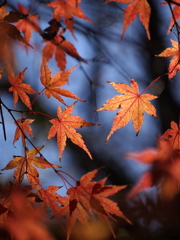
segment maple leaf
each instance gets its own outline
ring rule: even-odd
[[[36,167],[44,169],[47,168],[56,167],[60,167],[60,166],[52,164],[43,158],[41,157],[36,156],[41,150],[44,147],[37,147],[33,149],[32,148],[29,152],[27,148],[26,151],[25,156],[15,156],[13,160],[12,160],[7,164],[5,168],[1,169],[3,170],[7,170],[16,168],[13,175],[15,179],[15,182],[22,182],[22,181],[24,178],[24,174],[28,175],[27,176],[28,181],[35,186],[38,187],[39,181],[39,174],[36,168]]]
[[[23,118],[21,119],[16,120],[15,125],[17,126],[16,129],[14,138],[13,143],[14,144],[21,136],[22,138],[23,146],[25,146],[25,138],[27,132],[31,137],[34,137],[32,133],[32,129],[31,126],[28,125],[30,124],[35,120],[33,119],[27,119]]]
[[[29,42],[31,37],[32,37],[32,30],[36,32],[40,29],[39,25],[36,21],[39,19],[38,16],[33,15],[29,15],[29,13],[31,9],[26,9],[25,7],[18,3],[18,11],[27,17],[24,18],[19,20],[16,25],[17,29],[22,32],[24,33],[25,39],[28,43]]]
[[[60,158],[61,158],[66,145],[66,141],[68,137],[74,144],[75,144],[82,148],[89,156],[92,160],[92,157],[83,140],[81,134],[77,133],[75,129],[73,128],[78,128],[92,126],[97,126],[100,124],[91,123],[82,118],[78,116],[69,116],[71,115],[74,108],[75,103],[69,106],[63,111],[62,110],[60,106],[58,106],[57,114],[58,118],[59,119],[55,118],[49,121],[53,124],[50,129],[48,135],[48,139],[52,138],[53,137],[57,134],[57,141],[59,149],[59,154]]]
[[[172,149],[170,142],[166,140],[161,138],[158,142],[158,146],[156,150],[156,148],[147,148],[141,151],[127,153],[125,156],[128,159],[136,160],[142,163],[147,164],[151,164],[150,170],[146,171],[141,177],[135,185],[129,192],[127,198],[131,198],[148,188],[160,185],[160,193],[163,198],[167,200],[171,199],[179,192],[180,174],[180,155],[179,151]]]
[[[67,239],[69,239],[71,232],[77,220],[84,225],[88,225],[90,218],[96,214],[105,222],[112,232],[114,236],[114,233],[108,218],[115,219],[110,215],[114,215],[122,218],[130,223],[130,222],[121,211],[116,203],[106,197],[113,195],[119,191],[125,188],[127,186],[104,185],[107,177],[99,181],[91,182],[96,175],[100,169],[96,169],[90,172],[89,172],[81,177],[80,181],[76,181],[76,186],[68,189],[67,193],[69,200],[59,208],[59,212],[58,214],[60,218],[66,215]]]
[[[44,38],[42,39],[49,40],[53,40],[56,35],[58,34],[59,30],[59,28],[63,27],[62,26],[57,20],[53,18],[54,19],[51,19],[48,23],[50,26],[43,30],[43,33],[42,31],[41,36]],[[61,31],[60,29],[60,34],[63,34],[65,30],[63,28]]]
[[[9,65],[8,69],[9,77],[8,75],[8,80],[11,84],[13,86],[9,88],[8,91],[13,92],[14,103],[15,107],[18,101],[18,97],[20,97],[20,98],[25,105],[30,109],[32,109],[31,106],[30,98],[29,97],[26,93],[31,94],[37,94],[32,88],[30,85],[31,84],[22,83],[24,79],[24,74],[27,68],[26,68],[21,72],[18,75],[14,76],[14,74],[12,70]]]
[[[63,104],[65,104],[64,100],[62,99],[60,95],[67,97],[68,97],[81,101],[83,101],[74,94],[68,90],[60,88],[57,88],[65,85],[68,81],[69,77],[71,73],[77,66],[75,66],[70,69],[66,71],[56,73],[52,78],[51,76],[51,72],[48,66],[44,60],[41,66],[41,76],[40,78],[41,82],[45,87],[45,91],[44,91],[47,98],[53,97],[60,101]]]
[[[180,151],[180,128],[173,120],[171,123],[171,129],[169,129],[160,137],[166,139],[167,141],[168,139],[173,149],[179,149]]]
[[[173,27],[175,23],[175,21],[177,22],[180,16],[180,7],[179,5],[175,5],[172,10],[172,16],[170,22],[170,24],[168,28],[167,34],[169,34]],[[159,5],[165,5],[169,3],[166,2],[164,2]],[[180,1],[178,0],[175,1],[180,4]],[[176,3],[170,3],[172,5]]]
[[[6,0],[1,4],[0,5],[0,27],[1,37],[3,40],[3,44],[6,44],[7,38],[6,40],[6,35],[12,39],[14,39],[20,41],[24,43],[28,46],[32,48],[33,48],[26,40],[21,34],[17,27],[9,23],[10,22],[14,22],[19,20],[23,16],[17,13],[13,12],[4,13],[6,12]]]
[[[113,111],[119,108],[121,108],[117,113],[116,117],[114,119],[112,127],[110,132],[107,137],[107,142],[111,136],[115,131],[124,126],[127,125],[131,117],[136,133],[137,134],[138,134],[142,125],[144,118],[143,111],[144,113],[144,111],[150,115],[157,117],[156,113],[156,109],[154,107],[149,101],[154,99],[158,97],[150,94],[139,94],[138,86],[137,82],[133,79],[131,79],[131,87],[123,83],[121,83],[107,82],[115,88],[115,90],[124,95],[117,95],[107,101],[103,106],[96,110],[97,111],[104,110],[108,110]]]
[[[30,192],[27,192],[28,186],[24,186],[21,188],[15,184],[11,183],[4,187],[0,189],[1,194],[0,203],[0,224],[2,229],[6,229],[10,235],[19,240],[32,239],[43,239],[54,240],[54,239],[49,232],[47,228],[43,222],[46,215],[39,209],[30,203],[29,198]]]
[[[60,204],[64,205],[65,204],[68,202],[68,198],[67,196],[63,197],[59,195],[59,194],[55,192],[57,191],[62,187],[54,186],[48,186],[48,188],[46,190],[42,189],[38,191],[38,193],[41,197],[43,201],[42,200],[42,205],[44,209],[48,206],[54,214],[54,215],[56,218],[59,211],[59,206]]]
[[[155,56],[160,57],[171,57],[172,55],[172,60],[171,58],[170,63],[168,69],[169,73],[168,74],[169,79],[173,78],[177,73],[180,68],[180,64],[179,62],[180,58],[179,51],[179,44],[178,42],[171,39],[170,38],[173,47],[171,48],[167,48],[161,53]]]
[[[53,17],[58,21],[60,21],[63,17],[64,19],[64,23],[73,35],[74,37],[74,16],[88,21],[92,23],[92,22],[83,12],[80,6],[78,6],[76,5],[82,1],[80,0],[65,0],[67,1],[61,0],[56,0],[46,5],[55,9],[53,13]]]
[[[73,44],[67,41],[60,35],[59,36],[55,36],[53,40],[48,42],[47,42],[42,51],[42,55],[44,59],[45,59],[47,63],[53,56],[54,54],[57,65],[63,72],[65,70],[66,64],[66,53],[72,57],[87,64],[87,61],[82,58],[78,53]]]
[[[150,39],[149,24],[151,9],[149,3],[145,0],[107,0],[104,4],[114,1],[125,4],[130,3],[124,11],[124,16],[123,21],[124,23],[122,33],[122,38],[126,30],[129,26],[136,18],[139,13],[140,22],[141,21],[145,28],[148,38],[149,39]]]

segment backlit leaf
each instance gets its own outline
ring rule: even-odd
[[[53,40],[47,42],[42,51],[42,55],[43,57],[46,61],[47,62],[54,56],[57,63],[57,66],[63,71],[65,70],[66,66],[66,53],[74,58],[87,64],[87,61],[82,58],[78,53],[73,44],[67,41],[60,35],[59,36],[55,36]]]
[[[24,178],[25,173],[26,174],[29,182],[33,185],[36,186],[38,186],[39,182],[39,174],[36,167],[44,169],[47,168],[56,167],[60,167],[60,166],[52,164],[43,158],[41,157],[36,156],[43,147],[36,147],[36,149],[31,149],[31,150],[26,152],[25,156],[15,156],[13,160],[12,160],[7,164],[5,168],[1,169],[3,170],[7,170],[16,168],[13,175],[15,179],[15,182],[21,183]]]
[[[11,84],[13,86],[9,88],[8,91],[13,92],[14,104],[16,106],[19,97],[26,106],[30,109],[32,109],[31,106],[31,104],[29,96],[26,94],[34,94],[36,93],[32,88],[30,84],[22,83],[24,79],[24,74],[27,68],[26,68],[21,72],[18,75],[14,76],[14,73],[10,67],[9,65],[8,69],[9,77],[8,75],[8,80]]]
[[[119,83],[109,82],[108,83],[114,87],[116,91],[124,95],[117,95],[107,101],[103,106],[96,110],[96,111],[107,110],[113,111],[119,108],[121,108],[117,113],[116,117],[114,119],[112,127],[110,132],[107,138],[107,142],[111,136],[115,131],[124,126],[127,125],[131,118],[132,118],[132,122],[134,126],[136,134],[138,134],[142,125],[144,119],[144,115],[143,113],[145,112],[152,116],[157,117],[156,112],[156,108],[155,110],[154,106],[148,101],[157,98],[157,97],[150,94],[140,94],[138,89],[138,85],[136,81],[133,79],[131,79],[131,87],[123,83]]]
[[[61,158],[66,145],[66,141],[68,137],[74,144],[75,144],[82,148],[88,154],[91,159],[92,157],[83,140],[81,134],[77,133],[75,129],[73,128],[78,128],[92,126],[96,126],[100,124],[91,123],[78,116],[70,116],[72,113],[74,108],[74,104],[70,105],[72,106],[68,106],[63,112],[60,106],[58,106],[57,114],[58,118],[59,119],[55,118],[49,121],[53,124],[50,129],[48,135],[48,139],[52,138],[53,137],[57,134],[57,141],[59,149],[59,154],[60,158]]]
[[[82,1],[80,0],[65,0],[67,1],[61,0],[56,0],[52,2],[47,4],[47,6],[54,8],[55,8],[54,12],[53,13],[53,17],[58,21],[60,21],[63,17],[64,21],[65,26],[66,24],[67,29],[69,29],[74,36],[74,16],[88,21],[92,23],[92,21],[85,15],[80,6],[77,5]]]
[[[180,151],[180,128],[173,120],[171,123],[171,129],[169,129],[160,137],[168,140],[169,140],[171,145],[173,149],[179,149]]]
[[[70,69],[69,70],[56,73],[52,78],[51,76],[51,72],[48,66],[44,60],[41,66],[41,79],[40,77],[41,83],[45,86],[45,90],[44,91],[47,98],[53,97],[60,101],[63,104],[65,104],[64,100],[61,97],[61,95],[67,97],[68,97],[81,101],[83,101],[74,94],[68,90],[60,88],[58,88],[66,84],[68,82],[71,72],[78,66],[75,66]]]
[[[173,47],[171,48],[167,48],[161,53],[155,56],[160,57],[172,57],[172,60],[171,58],[168,70],[169,71],[168,75],[169,79],[173,78],[176,75],[180,68],[180,64],[179,62],[180,58],[179,49],[179,44],[178,42],[171,39],[171,42]]]
[[[126,159],[135,160],[147,164],[151,164],[151,168],[142,175],[135,185],[128,194],[127,198],[132,198],[139,193],[153,186],[160,186],[160,192],[161,196],[167,200],[175,196],[179,192],[180,174],[180,155],[178,151],[172,149],[170,142],[162,138],[158,141],[158,145],[157,149],[153,148],[148,148],[141,151],[134,152],[130,152],[125,155]]]
[[[124,21],[122,35],[123,36],[126,30],[132,22],[136,19],[137,15],[139,15],[140,20],[144,26],[148,37],[148,39],[150,39],[149,24],[151,9],[149,4],[147,0],[112,0],[108,0],[104,3],[108,3],[112,1],[116,1],[117,2],[126,4],[129,3],[129,4],[124,11],[124,16],[123,23]]]

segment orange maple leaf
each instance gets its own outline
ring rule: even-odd
[[[24,33],[25,40],[28,42],[29,42],[31,37],[32,37],[32,30],[36,32],[40,29],[39,25],[36,21],[39,19],[38,16],[33,15],[29,15],[29,13],[31,9],[27,9],[22,5],[18,3],[18,11],[23,14],[26,15],[27,15],[27,17],[19,20],[16,24],[17,29],[22,32]]]
[[[44,59],[45,59],[47,63],[53,56],[54,54],[57,65],[63,72],[65,70],[66,66],[66,53],[72,57],[87,64],[87,61],[82,58],[78,53],[73,44],[67,41],[60,35],[59,36],[55,36],[53,40],[48,42],[47,42],[42,51],[42,55]]]
[[[56,218],[57,216],[57,215],[59,211],[60,204],[63,205],[64,205],[68,202],[68,198],[67,196],[63,197],[61,196],[57,193],[55,192],[57,191],[61,188],[57,186],[48,186],[48,188],[46,190],[42,189],[38,191],[38,193],[41,197],[43,201],[42,202],[42,206],[45,210],[46,207],[49,207],[53,213]]]
[[[167,140],[169,140],[169,141],[171,145],[174,150],[177,149],[179,149],[180,151],[180,128],[173,120],[171,123],[171,129],[169,129],[160,137],[163,138]]]
[[[158,148],[147,148],[141,151],[135,152],[130,152],[125,155],[126,158],[132,160],[136,160],[142,163],[146,164],[150,164],[152,165],[150,169],[144,173],[135,185],[130,191],[128,195],[128,199],[133,197],[140,192],[141,192],[150,187],[160,185],[160,195],[165,199],[171,199],[179,192],[180,174],[180,155],[179,151],[172,149],[170,142],[166,140],[161,138],[158,142]]]
[[[88,225],[90,220],[92,216],[98,215],[105,223],[109,228],[114,236],[114,232],[110,223],[109,218],[115,220],[112,216],[113,215],[120,217],[130,223],[130,222],[118,207],[117,203],[107,198],[108,197],[113,195],[119,191],[125,188],[127,186],[104,185],[107,179],[107,177],[99,181],[91,182],[95,177],[100,169],[96,169],[91,171],[81,177],[80,181],[77,181],[75,187],[71,187],[67,192],[68,198],[64,199],[63,198],[59,201],[63,201],[62,206],[59,207],[59,211],[57,215],[60,218],[66,215],[67,240],[69,238],[76,221],[78,221],[84,225]]]
[[[9,65],[8,69],[9,77],[8,75],[8,80],[12,85],[13,86],[9,88],[8,91],[13,92],[14,103],[15,107],[18,101],[18,97],[20,97],[20,98],[25,105],[30,109],[32,109],[31,106],[30,98],[29,97],[26,93],[31,94],[36,94],[36,93],[29,84],[23,83],[22,82],[24,79],[24,74],[27,68],[26,68],[21,72],[18,75],[14,76],[14,74],[12,70]]]
[[[29,186],[24,186],[20,188],[17,184],[12,185],[11,181],[8,185],[0,189],[1,193],[0,204],[0,226],[16,239],[42,239],[55,240],[51,235],[44,224],[45,214],[39,209],[30,203],[29,199],[31,194],[36,195],[28,191]]]
[[[171,58],[170,63],[168,69],[169,73],[168,74],[169,79],[173,78],[177,73],[180,68],[180,63],[179,44],[178,42],[171,39],[170,38],[173,47],[171,48],[167,48],[161,53],[155,56],[160,57],[171,57],[172,55],[172,60]]]
[[[59,149],[59,154],[60,158],[61,158],[66,145],[66,141],[68,137],[74,144],[75,144],[82,148],[89,156],[92,160],[92,157],[83,140],[81,134],[77,133],[75,129],[73,128],[78,128],[92,126],[96,126],[100,124],[91,123],[78,116],[69,116],[72,114],[74,107],[75,103],[69,106],[68,106],[63,112],[60,106],[58,106],[57,114],[58,118],[59,119],[55,118],[49,121],[53,124],[50,129],[48,135],[48,139],[52,138],[53,137],[57,134],[57,141]]]
[[[124,23],[123,27],[122,36],[122,38],[126,30],[129,26],[136,18],[139,13],[140,22],[141,21],[145,28],[148,38],[149,39],[150,39],[149,24],[151,9],[149,3],[145,0],[107,0],[105,3],[105,4],[111,2],[111,1],[115,1],[120,3],[124,3],[125,4],[130,3],[124,11],[124,17],[123,21]]]
[[[1,37],[3,40],[3,44],[7,44],[6,43],[7,40],[6,35],[12,39],[14,39],[20,41],[24,43],[28,46],[32,48],[33,48],[26,40],[21,34],[17,27],[9,23],[17,22],[16,21],[20,20],[21,16],[21,14],[16,13],[18,12],[13,12],[13,11],[5,13],[6,11],[6,5],[7,1],[5,1],[1,4],[0,5],[0,30],[2,34]],[[24,14],[23,18],[25,16]]]
[[[61,0],[56,0],[46,5],[55,9],[53,13],[53,18],[54,18],[58,21],[60,21],[63,17],[64,19],[64,24],[66,25],[67,29],[69,29],[74,36],[74,16],[88,21],[92,23],[92,22],[83,12],[80,6],[78,6],[76,5],[82,1],[80,0],[65,0],[67,1]]]
[[[175,23],[176,20],[177,22],[180,16],[180,7],[179,5],[175,5],[172,10],[173,11],[169,27],[168,28],[167,34],[169,34]],[[167,5],[168,3],[166,2],[164,2],[159,5]],[[180,1],[178,0],[174,1],[180,4]],[[174,3],[169,3],[172,5],[176,4]]]
[[[28,181],[35,186],[38,187],[39,181],[39,174],[36,168],[36,167],[44,169],[46,168],[55,167],[60,167],[60,166],[52,164],[43,158],[41,157],[35,156],[39,153],[43,147],[37,147],[33,149],[32,148],[29,152],[27,148],[26,151],[25,156],[15,156],[13,160],[12,160],[7,164],[5,168],[1,169],[3,170],[7,170],[11,169],[16,168],[13,175],[15,179],[15,182],[21,183],[24,178],[25,173],[26,174]]]
[[[107,82],[115,88],[115,90],[124,95],[117,95],[107,101],[103,106],[96,110],[97,111],[104,110],[108,110],[113,111],[119,108],[122,108],[117,112],[117,116],[114,119],[112,127],[110,132],[107,137],[107,142],[111,136],[115,131],[124,126],[127,125],[131,118],[136,132],[136,134],[138,134],[142,125],[144,118],[143,112],[145,111],[147,113],[152,116],[157,117],[156,113],[156,109],[154,107],[149,101],[154,99],[158,97],[150,94],[139,94],[138,86],[137,82],[133,79],[131,79],[131,87],[123,83],[121,83]]]
[[[23,146],[25,146],[25,138],[27,132],[31,137],[34,137],[32,133],[32,129],[30,125],[28,124],[30,124],[35,120],[33,119],[27,119],[24,118],[16,120],[15,125],[17,126],[16,129],[14,137],[13,144],[21,137],[22,137]]]
[[[56,73],[52,78],[51,76],[51,72],[48,66],[44,60],[41,66],[41,75],[40,79],[42,84],[45,86],[45,91],[44,91],[47,98],[53,97],[60,101],[63,104],[65,104],[64,100],[62,99],[60,95],[67,97],[69,97],[80,101],[84,101],[78,97],[74,94],[68,90],[60,88],[57,88],[66,84],[68,81],[70,74],[77,66],[75,66],[70,69],[66,71]]]

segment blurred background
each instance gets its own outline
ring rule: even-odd
[[[162,58],[154,56],[160,53],[166,48],[171,46],[170,39],[177,40],[175,34],[171,33],[167,36],[167,30],[172,16],[168,5],[158,6],[164,1],[158,0],[148,0],[151,7],[150,32],[151,40],[147,39],[145,30],[138,18],[129,26],[122,40],[120,39],[123,25],[123,11],[127,5],[114,2],[103,5],[104,0],[83,0],[80,5],[84,13],[94,24],[75,17],[74,31],[76,40],[67,29],[63,35],[67,41],[71,42],[76,48],[78,52],[89,64],[89,66],[67,55],[66,71],[75,65],[79,66],[71,73],[69,84],[62,87],[71,91],[86,102],[77,102],[72,115],[82,117],[88,121],[101,124],[100,126],[94,126],[76,130],[81,133],[87,147],[93,156],[93,160],[80,148],[68,140],[62,159],[60,161],[56,138],[47,141],[47,136],[51,125],[48,118],[39,114],[31,114],[27,117],[35,120],[32,124],[34,139],[30,138],[36,146],[44,146],[42,153],[50,162],[62,166],[62,170],[78,180],[82,175],[96,168],[104,166],[99,174],[99,178],[109,175],[107,184],[122,185],[128,184],[129,189],[149,167],[139,163],[124,159],[124,153],[132,151],[137,151],[149,147],[156,147],[157,139],[163,132],[169,128],[171,121],[179,122],[179,110],[180,100],[178,74],[170,82],[166,76],[157,81],[147,92],[160,97],[151,103],[157,108],[158,120],[146,114],[140,133],[137,137],[131,121],[128,125],[116,131],[106,144],[106,138],[110,130],[117,111],[105,111],[93,112],[109,99],[118,94],[105,80],[130,85],[131,78],[136,79],[142,92],[153,80],[167,71],[170,58]],[[117,239],[174,239],[180,239],[180,233],[177,227],[179,220],[177,214],[178,201],[173,204],[174,216],[168,204],[169,211],[167,213],[167,203],[160,204],[156,198],[155,190],[151,189],[145,193],[144,197],[138,196],[128,202],[124,199],[128,190],[123,191],[116,196],[115,200],[119,203],[122,210],[134,223],[131,227],[120,218],[115,225],[117,233]],[[11,54],[14,72],[17,74],[27,67],[25,75],[25,82],[30,84],[38,93],[44,88],[40,81],[40,66],[42,58],[42,49],[45,43],[39,33],[34,32],[30,42],[34,49],[25,50],[23,43],[13,41],[12,45]],[[21,156],[24,151],[20,140],[13,145],[15,127],[14,121],[8,112],[2,107],[7,138],[4,142],[3,129],[0,130],[1,153],[0,168],[4,168],[9,161],[13,159],[13,155]],[[49,0],[23,1],[8,0],[8,11],[17,9],[17,2],[31,9],[31,14],[38,13],[39,18],[38,22],[42,31],[49,26],[48,22],[52,19],[53,9],[47,6]],[[104,225],[97,219],[92,224],[92,228],[88,230],[78,225],[71,239],[83,239],[104,240],[113,238]],[[59,104],[64,110],[66,108],[54,98],[48,99],[42,94],[33,104],[33,110],[52,116],[57,118],[57,108]],[[41,182],[44,187],[51,185],[63,186],[63,182],[51,169],[39,170]],[[2,97],[2,101],[10,108],[14,109],[12,93],[6,92]],[[6,71],[0,81],[1,93],[8,89],[10,85],[7,80]],[[53,57],[48,63],[52,76],[60,71]],[[12,176],[13,170],[3,172],[2,181],[6,182]],[[27,116],[23,113],[13,112],[15,118],[18,119]],[[67,105],[74,103],[73,99],[62,97]],[[16,109],[25,110],[25,106],[19,101]],[[58,227],[52,226],[53,230],[59,238]],[[60,194],[65,195],[67,190],[61,187]],[[162,213],[157,215],[157,209]],[[61,24],[65,27],[62,19]],[[175,225],[171,222],[177,221]],[[29,145],[29,149],[33,148]]]

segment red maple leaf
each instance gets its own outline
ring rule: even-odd
[[[36,93],[32,88],[30,85],[31,84],[22,83],[24,79],[24,74],[27,68],[26,68],[21,72],[18,75],[14,76],[14,73],[10,67],[9,65],[8,69],[9,77],[8,75],[8,80],[12,85],[13,86],[9,88],[8,91],[13,92],[14,104],[16,106],[19,97],[26,106],[30,109],[32,109],[31,106],[31,104],[29,96],[26,94],[36,94]]]
[[[96,126],[100,124],[91,123],[78,116],[70,116],[72,113],[74,108],[74,104],[70,105],[72,106],[68,106],[63,112],[60,106],[58,106],[57,114],[58,118],[59,119],[55,118],[49,121],[53,124],[50,129],[48,135],[48,139],[52,138],[53,137],[57,134],[57,141],[59,149],[59,154],[60,158],[61,158],[66,145],[66,141],[68,137],[74,144],[75,144],[82,148],[89,156],[92,160],[92,157],[83,140],[81,134],[77,133],[75,129],[73,128],[78,128],[92,126]]]
[[[171,123],[171,129],[169,129],[160,137],[166,139],[167,141],[168,139],[173,149],[179,149],[180,151],[180,128],[173,120]]]
[[[58,21],[64,18],[64,22],[67,28],[68,29],[70,30],[73,35],[74,35],[74,16],[88,21],[92,23],[92,22],[83,12],[80,6],[76,5],[82,1],[80,0],[65,0],[67,1],[61,0],[56,0],[46,5],[56,9],[53,11],[53,18],[54,18]]]
[[[130,152],[125,155],[127,159],[137,160],[138,161],[145,164],[151,164],[151,168],[143,174],[135,185],[130,191],[127,198],[132,198],[140,192],[144,190],[153,186],[160,186],[160,195],[165,199],[170,199],[174,197],[179,191],[180,175],[180,155],[179,150],[172,150],[170,142],[166,140],[161,138],[158,142],[158,148],[148,148],[141,151],[135,152]]]
[[[53,97],[60,101],[63,104],[65,104],[64,100],[62,99],[60,95],[67,97],[69,97],[80,101],[84,101],[78,97],[74,94],[68,90],[60,88],[58,88],[64,85],[68,82],[70,75],[70,73],[78,66],[75,66],[70,69],[69,70],[56,73],[52,78],[51,76],[51,72],[48,66],[44,60],[41,66],[41,76],[40,78],[41,82],[45,87],[45,91],[44,91],[47,98]]]

